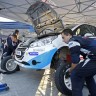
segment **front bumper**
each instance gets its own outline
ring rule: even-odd
[[[23,58],[18,58],[16,54],[15,57],[15,63],[22,67],[26,68],[37,69],[45,69],[50,68],[51,62],[54,55],[57,50],[57,48],[56,48],[52,46],[52,48],[50,45],[50,48],[47,44],[47,46],[43,46],[42,48],[40,47],[36,48],[32,48],[26,49],[23,55],[21,57]]]
[[[27,66],[22,63],[19,62],[15,60],[14,63],[15,63],[20,66],[25,68],[29,68],[31,67],[27,65]]]

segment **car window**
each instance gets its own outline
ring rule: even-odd
[[[89,35],[89,33],[93,35],[94,36],[95,35],[96,37],[96,27],[91,25],[84,24],[80,26],[73,31],[74,36],[75,35],[77,35],[84,36],[87,32]]]
[[[80,29],[79,27],[76,31],[76,35],[79,35],[80,33]]]

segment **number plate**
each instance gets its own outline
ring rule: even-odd
[[[16,55],[21,55],[21,51],[16,51]]]

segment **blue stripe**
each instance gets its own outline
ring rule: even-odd
[[[39,55],[34,58],[33,58],[27,62],[30,64],[30,67],[26,66],[25,68],[39,69],[41,69],[47,66],[49,65],[47,64],[50,64],[53,56],[57,50],[57,48],[54,49],[49,51],[43,54]],[[38,62],[41,62],[35,65],[32,65],[32,61],[35,60]]]

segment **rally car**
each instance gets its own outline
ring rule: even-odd
[[[54,9],[52,9],[48,4],[39,1],[34,4],[30,6],[26,13],[27,13],[32,21],[35,30],[37,34],[37,37],[33,38],[33,37],[25,42],[19,44],[16,50],[15,56],[15,60],[12,59],[12,57],[9,58],[4,61],[4,64],[2,64],[4,71],[5,69],[8,73],[12,73],[16,71],[18,65],[25,68],[37,69],[41,69],[52,68],[57,69],[57,68],[60,64],[61,61],[67,62],[71,61],[69,59],[70,56],[69,55],[70,53],[66,43],[63,42],[61,35],[61,33],[64,28],[64,26],[61,19],[57,13],[56,13]],[[90,25],[86,24],[82,24],[78,25],[72,25],[67,27],[70,28],[73,30],[74,35],[79,35],[84,36],[86,33],[93,36],[96,34],[96,30],[95,26]]]
[[[34,26],[35,30],[37,34],[37,38],[35,38],[30,42],[26,45],[27,42],[23,43],[20,44],[16,50],[15,61],[16,64],[25,68],[38,69],[54,68],[55,70],[59,65],[59,63],[58,62],[62,60],[63,61],[67,61],[69,53],[69,50],[66,43],[63,42],[60,32],[64,29],[64,26],[61,19],[59,17],[57,13],[47,4],[43,2],[37,2],[31,6],[30,7],[27,11],[27,13],[32,20],[32,22]],[[90,34],[94,35],[96,30],[96,28],[93,26],[85,24],[81,24],[81,25],[74,26],[76,27],[71,26],[69,27],[73,30],[74,34],[75,35],[79,35],[84,36],[86,32],[87,33],[91,33]],[[93,33],[94,31],[94,34]]]

